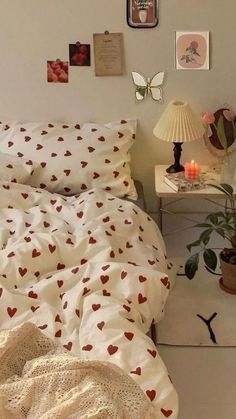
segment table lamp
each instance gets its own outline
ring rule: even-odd
[[[183,142],[187,142],[202,138],[205,132],[205,129],[201,120],[193,111],[189,105],[190,104],[180,101],[171,101],[165,110],[158,122],[154,128],[153,133],[158,139],[174,143],[174,163],[165,170],[169,173],[175,173],[184,171],[184,167],[180,163],[182,147]]]

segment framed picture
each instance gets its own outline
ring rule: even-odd
[[[158,0],[127,0],[127,22],[130,27],[135,28],[152,28],[158,25]]]
[[[209,70],[209,32],[205,31],[177,31],[175,35],[175,57],[176,69],[181,70]]]

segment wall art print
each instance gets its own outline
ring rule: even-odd
[[[127,0],[127,22],[130,27],[135,28],[152,28],[158,25],[158,11],[159,9],[158,4],[158,0]]]
[[[181,70],[209,70],[209,31],[177,31],[175,35],[175,51],[176,69]]]

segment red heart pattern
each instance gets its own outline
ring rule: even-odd
[[[123,280],[125,277],[126,279],[127,273],[126,271],[122,271],[121,274],[121,279]]]
[[[86,287],[83,289],[83,293],[82,296],[84,296],[90,292],[91,290]]]
[[[130,372],[131,374],[135,374],[140,376],[142,372],[141,369],[141,367],[137,367],[136,370]]]
[[[138,303],[141,304],[145,303],[147,300],[147,298],[140,293],[138,295]]]
[[[147,349],[147,350],[153,358],[156,358],[157,354],[157,351],[155,350]]]
[[[62,323],[61,319],[59,314],[57,314],[55,318],[55,322],[58,322]]]
[[[32,312],[38,311],[37,310],[41,307],[38,306],[31,306],[31,308]]]
[[[38,297],[37,293],[32,292],[34,291],[29,291],[28,295],[29,297],[30,298],[37,299]]]
[[[100,331],[101,330],[104,328],[105,322],[103,321],[99,323],[97,323],[97,326]]]
[[[107,275],[101,275],[100,277],[102,284],[104,284],[108,282],[109,280],[109,276]]]
[[[124,332],[124,336],[130,341],[132,341],[133,337],[134,337],[134,333],[130,332]]]
[[[21,278],[22,277],[27,273],[27,268],[25,268],[19,267],[18,270],[20,274]]]
[[[39,329],[44,330],[49,326],[46,324],[38,326]]]
[[[99,310],[99,309],[101,306],[101,304],[92,304],[92,308],[94,312],[95,311]]]
[[[109,354],[109,355],[113,355],[114,354],[118,351],[118,347],[113,345],[109,345],[107,348],[107,350]]]
[[[10,318],[11,317],[12,318],[16,313],[17,312],[17,308],[15,307],[7,307],[7,312]]]
[[[79,271],[79,267],[76,267],[74,268],[70,271],[74,274],[78,273]]]
[[[169,417],[172,415],[173,411],[169,409],[170,410],[166,410],[163,408],[161,408],[161,411],[164,416],[168,418]]]
[[[38,249],[33,249],[32,254],[32,258],[34,258],[39,256],[42,254],[38,251],[36,250]]]
[[[9,258],[15,256],[15,254],[13,251],[11,252],[6,256]]]
[[[56,251],[56,246],[54,245],[49,244],[48,247],[48,248],[50,252],[50,253],[54,253],[55,249]]]
[[[156,391],[154,390],[147,390],[146,393],[148,397],[150,400],[151,401],[153,401],[155,399],[156,395]]]
[[[71,351],[72,345],[73,345],[72,342],[68,342],[67,344],[63,345],[64,347],[65,348],[69,351]]]
[[[146,383],[144,389],[149,400],[156,403],[161,386],[158,376],[148,387],[145,378],[148,370],[155,373],[160,366],[156,361],[158,353],[151,344],[146,344],[138,325],[140,317],[146,327],[156,315],[157,307],[162,307],[164,297],[168,292],[169,278],[162,274],[160,250],[155,240],[149,242],[149,236],[153,238],[153,225],[148,226],[144,215],[139,211],[128,212],[128,206],[115,198],[100,191],[89,191],[77,197],[65,198],[26,187],[14,194],[14,186],[9,185],[9,193],[18,200],[17,208],[10,200],[6,206],[14,211],[8,213],[3,222],[7,231],[14,233],[11,239],[13,244],[2,250],[5,266],[7,261],[8,270],[1,272],[12,284],[14,291],[14,300],[9,299],[9,290],[5,290],[0,278],[0,318],[12,322],[21,322],[23,313],[24,317],[36,323],[39,328],[57,341],[61,346],[75,354],[79,345],[85,358],[99,357],[119,363],[124,351],[128,372],[135,379]],[[68,321],[78,329],[84,324],[86,318],[89,323],[88,332],[80,335],[80,342],[76,341],[75,335],[67,330]],[[163,400],[161,414],[165,417],[171,416],[174,408]],[[144,354],[145,363],[136,360],[136,356],[130,357],[135,346]],[[23,227],[22,244],[20,251],[14,244],[18,239],[19,221]],[[138,235],[151,245],[142,253],[138,248],[144,249]],[[22,216],[15,216],[15,209],[19,210],[22,202]],[[45,311],[55,303],[55,307],[48,317]],[[11,279],[10,266],[17,274],[15,280]],[[109,310],[111,302],[114,306],[112,315]],[[110,332],[117,328],[116,338]],[[155,269],[149,262],[155,262]],[[43,232],[41,238],[37,231]],[[138,230],[133,236],[136,225]],[[4,194],[9,194],[4,187]],[[0,193],[3,188],[0,182]],[[49,288],[43,290],[42,285]],[[44,296],[50,296],[48,301]],[[156,269],[160,266],[160,272]]]
[[[93,349],[93,345],[89,344],[88,344],[82,347],[83,352],[84,351],[91,351]]]
[[[92,124],[83,124],[82,129],[80,124],[73,125],[69,123],[66,133],[63,127],[55,123],[50,129],[47,124],[33,124],[27,123],[22,127],[15,125],[11,139],[7,138],[1,142],[1,151],[27,160],[40,165],[40,170],[28,174],[32,186],[68,195],[75,194],[84,190],[96,187],[111,191],[116,196],[128,195],[136,199],[135,186],[130,176],[129,159],[129,151],[133,143],[132,139],[136,128],[134,121],[128,121],[125,125],[119,122],[109,124],[109,129],[106,125]],[[81,183],[79,187],[76,168],[78,154],[81,158],[80,164],[83,171],[80,175]],[[109,174],[104,166],[104,161],[110,165]]]

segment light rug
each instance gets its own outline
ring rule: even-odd
[[[176,276],[176,280],[166,304],[164,318],[156,325],[157,342],[161,344],[195,346],[236,346],[236,296],[227,293],[222,290],[219,285],[219,280],[221,276],[219,272],[213,273],[209,272],[204,266],[200,266],[198,271],[193,280],[189,280],[184,274],[184,259],[176,258],[175,262],[179,264],[179,268]]]

